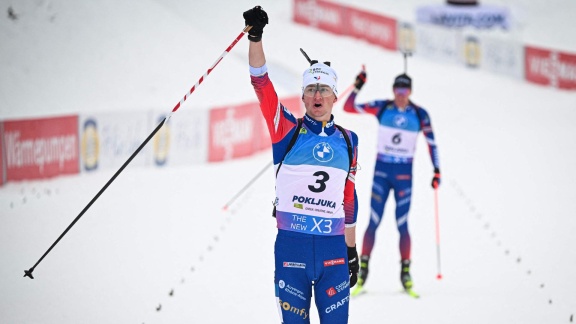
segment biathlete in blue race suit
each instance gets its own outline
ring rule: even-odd
[[[261,38],[264,26],[268,23],[267,13],[258,6],[243,13],[246,25],[252,26],[249,32],[249,58],[251,81],[254,88],[271,137],[273,158],[276,172],[276,191],[275,212],[278,231],[275,244],[275,273],[274,280],[278,311],[282,323],[310,323],[310,307],[313,294],[321,323],[331,324],[348,323],[350,288],[356,283],[359,266],[355,237],[356,209],[355,178],[358,139],[355,133],[335,125],[331,111],[337,99],[337,74],[328,64],[317,63],[304,70],[303,77],[302,98],[307,112],[300,123],[280,102],[268,74]],[[290,141],[294,145],[289,149]]]
[[[438,153],[429,116],[425,109],[416,105],[409,100],[412,90],[412,80],[408,75],[402,74],[396,77],[393,84],[394,100],[377,100],[367,103],[355,104],[356,96],[366,81],[366,72],[362,71],[356,78],[354,90],[347,99],[344,106],[344,112],[360,114],[370,114],[376,117],[379,123],[377,145],[377,156],[374,173],[371,200],[370,221],[363,240],[358,286],[352,294],[360,292],[367,279],[369,259],[373,249],[375,241],[376,231],[383,217],[384,209],[390,190],[393,189],[396,206],[395,216],[400,237],[399,247],[401,260],[401,268],[400,279],[405,289],[412,289],[413,284],[410,272],[411,254],[411,240],[408,228],[408,216],[412,194],[412,164],[416,146],[418,133],[422,131],[427,141],[429,152],[434,169],[432,187],[436,189],[440,183],[440,174]]]

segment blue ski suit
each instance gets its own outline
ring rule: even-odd
[[[356,168],[358,138],[355,133],[345,130],[351,142],[353,156],[350,162],[348,146],[342,133],[334,124],[333,115],[330,122],[319,122],[305,115],[294,146],[287,153],[288,145],[297,128],[297,119],[280,103],[265,66],[258,68],[250,67],[251,81],[254,88],[271,137],[273,158],[276,171],[276,217],[278,231],[275,244],[275,272],[274,281],[278,310],[282,323],[309,323],[311,302],[313,295],[321,323],[339,324],[348,322],[350,287],[345,228],[355,226],[357,213],[354,180]]]

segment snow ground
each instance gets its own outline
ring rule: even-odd
[[[442,280],[438,282],[430,162],[421,138],[415,164],[414,197],[410,217],[413,246],[413,275],[421,300],[412,300],[399,293],[397,235],[393,219],[393,201],[389,201],[372,260],[368,294],[352,299],[350,323],[398,322],[411,323],[568,323],[575,312],[576,231],[575,144],[576,93],[528,84],[488,73],[413,57],[408,66],[415,83],[413,99],[430,111],[439,147],[443,175],[440,202]],[[221,207],[272,159],[266,152],[233,162],[165,169],[127,168],[34,272],[36,279],[21,278],[111,176],[113,171],[42,181],[10,183],[0,189],[0,323],[277,323],[273,286],[273,262],[274,220],[269,216],[273,190],[273,174],[270,169],[226,213]],[[0,119],[91,111],[133,110],[164,106],[168,112],[244,27],[240,13],[256,4],[248,1],[220,2],[138,1],[73,2],[61,0],[1,1],[1,13],[10,5],[21,15],[16,23],[0,17],[0,33],[2,74],[0,78]],[[270,73],[280,95],[298,93],[300,72],[307,65],[297,49],[303,47],[311,56],[331,60],[339,73],[341,90],[352,82],[362,63],[367,65],[369,80],[359,100],[388,97],[391,79],[403,69],[401,56],[349,38],[340,38],[291,23],[290,2],[262,1],[271,19],[264,35]],[[247,72],[247,40],[240,42],[181,109],[199,109],[224,103],[255,100]],[[524,21],[522,35],[528,42],[576,52],[574,33],[557,33],[575,7],[573,1],[556,1],[555,15],[537,15],[541,5],[531,1],[492,1],[521,7]],[[356,177],[360,200],[358,230],[359,242],[367,223],[375,143],[376,124],[370,117],[345,115],[338,104],[334,112],[338,123],[359,133],[361,170]],[[422,1],[369,3],[370,8],[405,17]]]

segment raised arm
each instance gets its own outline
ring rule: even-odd
[[[357,75],[354,85],[355,87],[346,100],[343,109],[345,112],[359,114],[365,114],[363,113],[371,114],[376,116],[380,110],[382,106],[381,101],[373,101],[369,103],[361,104],[356,104],[356,97],[359,92],[365,83],[367,79],[367,75],[364,69]]]
[[[257,42],[253,42],[251,41],[249,45],[249,65],[252,67],[258,68],[263,66],[266,63],[265,56],[263,49],[262,41]]]

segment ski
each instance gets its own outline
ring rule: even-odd
[[[351,297],[355,297],[364,294],[368,293],[367,292],[362,285],[356,285],[356,287],[351,290]],[[416,299],[420,298],[420,295],[410,288],[409,288],[402,290],[410,297]]]
[[[408,288],[404,290],[407,294],[409,296],[416,299],[420,298],[420,295],[414,291],[410,288]]]
[[[364,290],[363,285],[359,284],[357,284],[355,288],[351,291],[351,296],[353,297],[366,293],[365,288]]]

